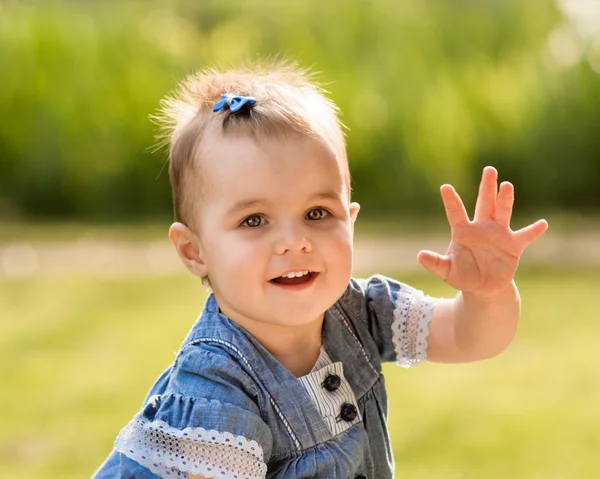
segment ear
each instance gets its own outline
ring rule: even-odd
[[[350,212],[350,216],[353,224],[354,224],[357,218],[360,209],[360,205],[358,203],[354,202],[350,204],[349,208]]]
[[[202,278],[208,275],[208,270],[204,260],[201,246],[198,238],[188,227],[181,223],[177,222],[172,224],[169,230],[169,239],[175,248],[180,259],[187,268],[195,275]]]

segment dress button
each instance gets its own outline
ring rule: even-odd
[[[353,404],[346,403],[342,405],[340,415],[341,419],[345,421],[350,422],[354,420],[357,416],[358,412],[356,408]]]
[[[354,479],[368,479],[368,477],[366,475],[362,474],[355,477],[357,478]]]
[[[341,383],[341,379],[339,375],[335,374],[329,374],[325,379],[322,384],[322,385],[327,391],[331,392],[335,391],[340,387]]]

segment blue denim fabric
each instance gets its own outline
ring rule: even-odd
[[[263,448],[268,478],[353,478],[363,475],[373,479],[393,478],[394,464],[387,427],[388,403],[381,362],[396,360],[391,328],[399,290],[410,287],[381,276],[375,276],[365,280],[352,280],[341,299],[326,312],[323,328],[323,346],[333,362],[342,362],[344,374],[354,393],[363,420],[334,436],[329,430],[301,383],[246,331],[220,313],[214,297],[209,296],[202,314],[187,336],[174,362],[159,378],[151,389],[139,414],[150,420],[160,420],[175,428],[198,427],[219,431],[226,431],[258,442]],[[158,477],[123,454],[113,451],[95,475],[96,479],[119,478],[154,478]]]

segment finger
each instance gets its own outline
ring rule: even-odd
[[[459,195],[451,185],[442,185],[440,190],[446,213],[450,226],[453,227],[459,225],[469,223],[469,218],[463,203]]]
[[[495,218],[498,223],[504,226],[509,226],[513,208],[514,200],[514,188],[512,184],[508,182],[503,182],[500,186],[496,201],[496,205]]]
[[[526,246],[538,238],[545,233],[548,228],[548,224],[545,220],[541,219],[532,224],[521,229],[515,232],[515,236],[522,245]]]
[[[493,217],[496,204],[497,188],[497,172],[495,168],[489,166],[484,168],[477,198],[475,209],[474,220],[480,220],[489,219]]]
[[[417,258],[420,264],[426,269],[442,280],[446,279],[450,270],[450,261],[449,257],[440,255],[434,252],[423,250],[418,253]]]

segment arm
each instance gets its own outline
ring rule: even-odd
[[[470,293],[459,292],[454,299],[446,300],[438,300],[431,323],[428,341],[427,357],[430,362],[467,362],[485,359],[495,356],[505,350],[512,340],[516,332],[520,311],[520,299],[516,284],[512,282],[506,291],[494,298],[481,298]]]
[[[547,228],[547,224],[543,219],[520,230],[513,232],[510,227],[514,194],[512,184],[504,182],[497,188],[497,173],[494,168],[486,167],[482,178],[473,221],[469,219],[461,199],[450,185],[442,185],[441,192],[451,229],[451,243],[445,255],[422,250],[418,256],[420,263],[427,269],[460,291],[454,299],[437,301],[431,322],[427,351],[428,360],[434,362],[467,362],[493,357],[508,347],[516,331],[520,313],[520,299],[518,290],[513,280],[520,257],[525,247],[543,234]]]

